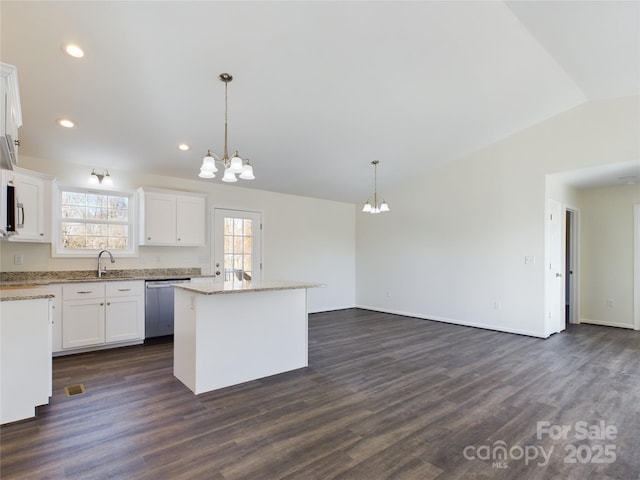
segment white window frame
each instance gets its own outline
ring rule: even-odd
[[[129,237],[128,248],[124,250],[114,250],[111,252],[119,257],[138,257],[137,213],[138,215],[138,201],[136,192],[132,191],[123,191],[98,188],[90,188],[59,184],[54,181],[53,190],[52,215],[52,241],[51,246],[52,248],[51,257],[82,258],[96,257],[101,249],[65,249],[62,244],[61,233],[62,214],[61,209],[61,197],[63,191],[68,191],[84,193],[91,193],[105,195],[112,195],[125,196],[129,198],[129,214],[128,225]]]

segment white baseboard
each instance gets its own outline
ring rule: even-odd
[[[340,306],[326,307],[319,309],[312,309],[308,310],[308,313],[312,314],[313,313],[320,313],[334,311],[349,309],[354,308],[359,308],[354,305],[349,305],[347,306]]]
[[[377,307],[373,307],[362,305],[356,305],[357,308],[399,315],[440,322],[489,330],[522,335],[540,338],[548,338],[548,336],[541,333],[526,330],[516,329],[477,322],[471,322],[432,315],[428,315],[411,312],[402,311]]]
[[[583,323],[597,325],[612,327],[631,329],[635,329],[633,324],[626,324],[613,322],[609,322],[600,320],[581,318],[579,323]]]

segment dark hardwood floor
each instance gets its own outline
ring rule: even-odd
[[[14,479],[332,479],[640,479],[640,332],[581,324],[545,340],[361,310],[353,309],[310,315],[309,332],[310,367],[196,397],[172,375],[172,343],[158,343],[54,359],[54,393],[49,406],[40,408],[36,420],[1,427],[1,479]],[[63,387],[84,383],[85,393],[67,398]],[[608,438],[597,436],[602,421],[609,427]],[[564,426],[570,428],[564,438],[551,437]],[[548,427],[537,436],[538,421]],[[579,438],[585,428],[594,438]]]

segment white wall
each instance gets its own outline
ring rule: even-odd
[[[116,185],[131,189],[141,185],[205,192],[211,205],[262,211],[265,224],[264,241],[265,278],[289,278],[327,283],[329,288],[313,290],[310,295],[311,311],[358,306],[469,325],[544,337],[544,219],[547,174],[640,158],[638,97],[586,103],[421,177],[410,177],[406,183],[394,189],[385,189],[383,174],[378,184],[393,212],[377,216],[360,213],[353,205],[271,193],[208,182],[112,171]],[[94,269],[94,260],[50,259],[48,247],[2,243],[2,270],[13,271],[12,256],[18,250],[25,255],[24,269]],[[206,274],[208,266],[198,264],[197,257],[211,255],[209,249],[184,250],[142,247],[140,259],[119,259],[121,268],[140,268],[141,260],[152,260],[161,250],[163,266],[202,266]],[[87,168],[45,160],[22,158],[21,166],[52,174],[68,184],[86,181]],[[535,257],[535,264],[525,264],[524,256]],[[195,265],[186,265],[182,259],[189,255]]]
[[[110,170],[114,181],[114,189],[133,190],[140,186],[155,187],[204,193],[208,195],[209,219],[214,206],[259,211],[263,214],[263,279],[286,279],[324,283],[328,287],[309,290],[309,311],[318,311],[352,307],[355,303],[355,231],[354,206],[350,204],[281,194],[245,188],[240,185],[230,186],[210,181],[191,180],[137,173]],[[96,268],[97,263],[94,258],[52,258],[50,245],[4,242],[0,243],[0,265],[3,271],[83,270]],[[139,247],[139,256],[135,258],[117,258],[113,269],[144,268],[201,267],[204,275],[211,273],[210,223],[206,228],[208,244],[204,247]],[[90,168],[51,160],[25,157],[21,156],[20,167],[54,175],[61,184],[85,186]],[[14,254],[24,255],[24,264],[19,266],[13,264]]]
[[[404,184],[392,190],[384,189],[384,174],[379,179],[379,189],[391,206],[391,214],[373,215],[359,213],[356,218],[356,302],[358,306],[456,323],[544,337],[545,298],[544,281],[546,174],[591,166],[640,159],[638,96],[605,101],[590,102],[541,123],[419,178],[411,178]],[[525,264],[525,256],[535,256],[535,263]]]
[[[616,187],[593,189],[579,191],[581,248],[580,249],[580,321],[629,328],[634,328],[634,297],[633,293],[634,255],[634,204],[640,203],[640,185],[629,185]],[[613,302],[611,306],[609,300]]]

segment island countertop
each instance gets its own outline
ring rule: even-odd
[[[172,285],[176,288],[190,291],[195,293],[207,295],[242,293],[280,290],[303,289],[325,287],[324,284],[295,281],[271,280],[273,281],[250,281],[234,282],[214,283],[213,281],[209,282],[183,283]]]
[[[0,289],[0,301],[4,302],[5,301],[28,300],[47,298],[55,298],[53,292],[45,287],[34,286],[30,287],[20,286],[21,287],[2,286]]]

